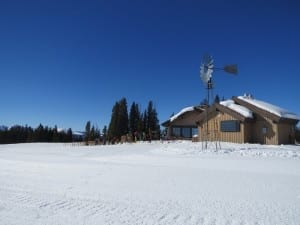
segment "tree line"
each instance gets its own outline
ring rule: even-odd
[[[107,140],[113,143],[120,141],[121,138],[125,136],[132,141],[145,140],[156,140],[160,138],[160,127],[157,112],[152,101],[150,99],[146,110],[142,111],[141,107],[135,102],[132,103],[128,114],[128,107],[126,98],[123,98],[116,102],[112,109],[112,113],[106,136]]]
[[[73,135],[70,127],[67,131],[61,131],[59,132],[56,126],[53,128],[40,124],[37,128],[33,128],[29,126],[24,126],[16,125],[11,127],[11,128],[3,130],[0,130],[0,144],[8,144],[21,143],[44,142],[72,142],[73,138],[72,139]]]
[[[86,124],[84,135],[74,141],[85,141],[87,145],[91,141],[98,141],[104,143],[114,143],[122,141],[125,137],[123,141],[156,140],[160,139],[161,132],[157,112],[152,101],[149,101],[147,108],[143,111],[139,105],[135,102],[132,103],[128,114],[128,107],[126,98],[123,98],[116,102],[112,109],[111,119],[108,127],[104,126],[102,132],[89,121]],[[66,131],[58,131],[57,126],[53,128],[40,124],[36,129],[29,126],[24,126],[16,125],[8,129],[0,129],[0,144],[22,143],[37,142],[72,142],[74,137],[71,128]]]

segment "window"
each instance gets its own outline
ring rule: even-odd
[[[198,128],[192,128],[192,138],[194,135],[198,135]]]
[[[183,127],[182,130],[182,136],[186,138],[190,138],[191,136],[191,128],[187,127]]]
[[[221,121],[221,131],[224,132],[239,132],[240,130],[240,122],[237,120],[224,120],[226,121]]]
[[[174,136],[179,137],[180,135],[180,128],[178,127],[172,127],[172,136]]]
[[[262,133],[265,134],[267,134],[267,127],[263,127],[262,129]]]
[[[172,128],[172,136],[177,137],[188,138],[192,138],[193,135],[198,134],[198,129],[197,127],[183,126],[175,126],[173,127]]]

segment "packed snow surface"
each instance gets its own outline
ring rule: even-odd
[[[184,108],[182,110],[170,118],[171,123],[173,121],[183,114],[187,112],[195,110],[194,109],[194,107],[192,106]]]
[[[245,107],[240,105],[234,104],[236,103],[232,100],[228,100],[224,101],[221,101],[220,104],[227,107],[236,112],[247,118],[253,118],[253,114],[252,111]]]
[[[0,225],[33,225],[37,224],[50,225],[72,224],[149,225],[194,225],[198,224],[209,225],[296,225],[300,225],[300,146],[270,146],[221,143],[222,150],[216,151],[213,144],[209,145],[209,149],[203,151],[201,143],[183,142],[153,142],[104,146],[78,146],[70,144],[34,144],[0,145]]]
[[[290,112],[287,110],[277,106],[271,104],[266,102],[249,97],[245,96],[239,96],[238,98],[255,106],[266,111],[267,111],[280,117],[283,118],[293,119],[300,120],[300,117],[294,113]]]

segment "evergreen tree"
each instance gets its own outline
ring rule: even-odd
[[[29,143],[33,142],[34,140],[34,131],[32,127],[31,129],[30,125],[28,128],[27,126],[27,132],[26,130],[27,135],[26,142]]]
[[[118,127],[118,123],[119,107],[119,102],[116,102],[114,106],[113,107],[112,112],[111,119],[108,130],[108,136],[109,140],[111,140],[119,136]]]
[[[99,139],[101,134],[100,130],[97,125],[95,128],[95,139]]]
[[[95,129],[94,124],[91,129],[90,134],[89,141],[94,141],[96,136],[95,133]]]
[[[66,142],[72,142],[73,140],[73,133],[71,128],[70,127],[67,131],[66,138]]]
[[[153,105],[153,102],[151,101],[149,101],[147,109],[147,126],[148,134],[150,139],[154,138],[155,139],[159,139],[160,135],[160,130],[159,121],[157,117],[157,112]]]
[[[200,103],[201,106],[208,106],[208,102],[207,98],[204,98]]]
[[[134,102],[133,102],[130,109],[129,118],[129,130],[133,135],[136,131],[137,132],[139,133],[141,130],[141,117],[138,104],[137,104]]]
[[[216,95],[214,101],[214,103],[220,103],[220,99],[218,95]]]
[[[69,129],[67,133],[63,132],[59,132],[58,133],[56,125],[53,129],[51,127],[45,126],[45,127],[41,124],[35,129],[31,128],[26,125],[25,127],[23,126],[17,125],[13,126],[9,129],[2,131],[0,131],[0,143],[3,144],[17,143],[36,142],[66,142],[72,140],[72,137],[70,140],[70,136],[72,136],[71,129]]]
[[[106,144],[107,136],[107,126],[105,125],[102,131],[103,137],[103,144],[105,145]]]
[[[141,117],[142,123],[142,139],[145,140],[146,138],[146,134],[147,134],[149,129],[148,124],[148,115],[146,109],[142,115],[142,119]]]
[[[37,142],[42,142],[43,140],[44,132],[44,128],[42,124],[38,124],[40,125],[35,129],[34,136],[34,141]]]
[[[85,141],[88,146],[88,142],[90,139],[91,127],[91,123],[89,120],[86,124],[85,129]]]
[[[128,123],[129,123],[128,119],[128,115],[127,102],[126,98],[122,98],[119,103],[120,106],[119,110],[118,127],[120,132],[120,136],[128,134]]]
[[[108,134],[110,139],[116,138],[119,139],[123,135],[128,134],[128,117],[127,102],[126,98],[122,98],[120,101],[116,102],[113,108],[112,113],[111,120],[109,125]]]
[[[59,136],[56,124],[53,130],[53,136],[52,141],[55,142],[60,142]]]

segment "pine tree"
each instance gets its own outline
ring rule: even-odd
[[[220,99],[218,95],[216,95],[214,101],[214,103],[219,103],[220,101]]]
[[[94,141],[96,136],[95,133],[95,129],[94,124],[91,129],[90,134],[89,141]]]
[[[95,128],[95,139],[99,139],[101,134],[100,130],[97,125]]]
[[[160,130],[159,121],[157,117],[157,112],[153,105],[153,102],[151,101],[149,101],[147,109],[147,129],[150,140],[154,138],[155,139],[159,139],[160,135]]]
[[[120,133],[120,136],[128,134],[128,115],[127,102],[126,98],[122,98],[119,103],[120,106],[119,111],[118,125]]]
[[[106,144],[107,136],[107,126],[105,125],[102,131],[103,137],[103,144],[105,145]]]
[[[108,139],[111,140],[112,140],[118,137],[119,136],[118,127],[118,122],[119,108],[119,102],[116,102],[114,106],[113,107],[112,112],[111,119],[108,130]]]
[[[141,122],[141,117],[138,104],[137,104],[134,102],[133,102],[130,109],[129,120],[129,131],[133,134],[141,131],[141,126],[140,120]]]
[[[66,137],[67,135],[66,142],[72,142],[73,140],[73,133],[71,128],[70,127],[67,131]]]
[[[148,124],[148,115],[146,110],[145,109],[143,114],[142,115],[142,119],[141,117],[142,123],[142,138],[144,142],[146,140],[146,136],[147,134],[149,129]]]
[[[200,103],[201,106],[208,106],[208,102],[207,98],[204,98]]]
[[[110,122],[108,131],[109,139],[120,139],[121,136],[124,135],[128,134],[128,117],[127,102],[126,98],[123,98],[115,104],[112,111],[111,121]]]
[[[88,141],[90,140],[91,124],[91,123],[89,120],[86,124],[85,129],[85,139],[86,145],[88,145]]]
[[[52,141],[55,142],[59,142],[60,140],[59,139],[59,135],[57,129],[57,127],[56,124],[53,130],[53,137]]]
[[[32,127],[31,129],[30,125],[27,129],[27,135],[26,142],[30,143],[34,141],[34,131]]]
[[[38,124],[40,125],[35,129],[34,136],[34,141],[37,142],[42,142],[44,134],[44,128],[42,124]]]

